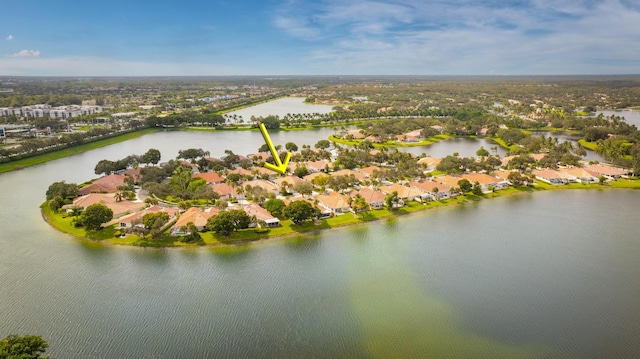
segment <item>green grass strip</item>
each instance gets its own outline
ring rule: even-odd
[[[140,137],[160,130],[160,129],[150,128],[100,140],[72,147],[43,154],[6,163],[0,164],[0,173],[7,172],[35,165],[54,160],[92,150],[98,148]]]

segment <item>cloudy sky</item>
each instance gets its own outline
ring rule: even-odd
[[[177,75],[464,75],[640,74],[640,2],[636,0],[388,0],[375,1],[355,0],[213,0],[209,1],[115,0],[104,2],[69,0],[20,0],[3,3],[0,25],[0,75],[140,76]]]

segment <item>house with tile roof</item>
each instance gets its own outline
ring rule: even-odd
[[[568,178],[570,182],[589,183],[595,183],[599,182],[599,175],[584,168],[576,167],[570,168],[559,168],[558,172]]]
[[[349,176],[353,175],[354,177],[358,182],[363,181],[367,179],[367,176],[363,173],[348,169],[344,169],[329,173],[332,177],[343,176]]]
[[[112,210],[114,219],[120,217],[128,213],[134,212],[143,209],[146,205],[142,202],[135,202],[124,200],[120,201],[116,201],[115,194],[113,193],[92,193],[75,198],[72,206],[77,206],[84,209],[93,204],[99,203],[104,205]],[[63,206],[63,210],[70,207]]]
[[[251,203],[241,208],[250,216],[254,216],[259,223],[253,223],[252,226],[260,225],[260,223],[264,223],[265,226],[270,227],[277,227],[281,225],[279,219],[270,214],[267,210],[255,203]]]
[[[554,185],[558,185],[567,184],[568,182],[567,177],[563,176],[557,171],[549,169],[535,169],[531,171],[535,176],[538,180]]]
[[[384,207],[386,197],[384,193],[367,187],[363,187],[356,193],[360,194],[369,205],[374,209],[380,209]]]
[[[466,179],[473,184],[478,181],[484,193],[492,192],[493,189],[498,190],[506,189],[509,185],[507,181],[498,178],[484,173],[477,173],[466,173],[461,175],[462,178]]]
[[[609,179],[614,179],[622,177],[629,174],[629,171],[624,169],[602,164],[594,165],[585,166],[584,169],[599,176],[603,176]]]
[[[432,178],[435,182],[443,184],[447,186],[451,189],[451,193],[454,194],[454,193],[459,187],[458,182],[463,178],[449,175],[445,175],[443,176],[439,176]]]
[[[227,176],[231,174],[238,174],[244,177],[249,178],[255,178],[254,173],[253,173],[249,170],[245,169],[241,167],[240,167],[230,170],[227,171]]]
[[[404,201],[411,201],[416,200],[421,201],[429,198],[428,197],[427,193],[421,190],[414,187],[405,186],[398,183],[394,183],[387,186],[380,186],[379,190],[386,195],[392,194],[393,192],[397,192],[398,197]]]
[[[165,212],[169,215],[170,221],[176,217],[179,212],[177,208],[173,207],[163,207],[156,205],[131,213],[127,214],[113,220],[104,226],[109,226],[115,224],[117,229],[124,229],[133,227],[135,222],[142,219],[144,215],[150,213]],[[142,223],[138,225],[143,227]]]
[[[254,187],[260,187],[267,191],[267,192],[271,192],[277,195],[279,194],[280,187],[271,182],[266,180],[258,179],[259,180],[247,181],[243,183],[243,187],[249,186]]]
[[[250,169],[252,173],[259,177],[265,177],[271,179],[278,177],[278,173],[268,169],[264,167],[255,166]]]
[[[351,208],[349,204],[349,197],[345,195],[336,192],[332,192],[328,195],[318,195],[316,198],[319,205],[325,208],[330,211],[334,214],[340,214],[350,212]]]
[[[383,169],[377,166],[367,166],[369,167],[360,168],[356,168],[356,171],[362,173],[365,177],[365,179],[372,177],[374,171],[381,172],[379,171],[383,171]]]
[[[194,173],[192,177],[195,178],[203,178],[206,182],[209,185],[222,183],[225,181],[225,177],[218,174],[218,173],[214,171],[211,171],[207,172],[203,172],[205,173],[200,172]]]
[[[292,186],[301,182],[305,182],[305,180],[300,178],[300,177],[295,176],[291,175],[289,176],[281,177],[273,180],[271,181],[279,187],[283,187],[282,186],[285,182],[290,186]]]
[[[424,192],[428,195],[428,200],[439,200],[451,197],[452,193],[450,187],[444,184],[432,181],[422,180],[417,181],[413,181],[409,183],[409,186],[415,188]]]
[[[435,170],[438,165],[441,161],[440,159],[428,156],[426,157],[420,158],[417,162],[417,163],[426,168],[427,171],[431,171]]]
[[[209,208],[202,209],[198,207],[191,207],[181,214],[175,224],[171,227],[170,234],[172,236],[177,236],[186,235],[187,233],[183,232],[181,228],[189,223],[193,223],[199,231],[203,230],[207,223],[208,219],[218,214],[219,210],[213,207]]]
[[[77,191],[81,195],[86,195],[90,193],[113,193],[118,192],[117,187],[125,185],[126,176],[119,174],[111,174],[97,179],[88,185],[81,188]]]
[[[237,188],[227,183],[219,183],[210,186],[214,192],[218,194],[222,200],[230,200],[232,196],[239,200],[244,200],[244,194],[238,194]]]

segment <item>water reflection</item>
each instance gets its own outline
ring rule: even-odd
[[[322,235],[318,233],[315,234],[303,235],[283,239],[284,243],[287,248],[299,251],[305,251],[319,248],[322,239]]]
[[[210,253],[214,254],[216,258],[224,262],[236,262],[239,260],[248,258],[254,250],[254,246],[247,244],[242,244],[238,245],[226,245],[218,246],[210,248]]]

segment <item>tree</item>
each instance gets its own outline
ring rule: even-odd
[[[149,149],[146,153],[142,155],[141,159],[143,163],[148,164],[154,164],[152,165],[158,164],[161,158],[161,154],[159,150],[155,149],[151,148],[153,149]]]
[[[478,181],[475,181],[472,188],[472,192],[474,195],[478,195],[478,196],[483,194],[483,192],[481,186]]]
[[[258,152],[269,152],[270,150],[269,146],[267,146],[269,145],[265,143],[263,144],[259,147]]]
[[[507,179],[514,187],[522,186],[524,182],[527,179],[518,172],[512,172],[508,175]]]
[[[241,229],[248,228],[251,223],[252,219],[251,218],[245,211],[241,210],[230,210],[229,212],[234,225],[234,230],[237,231]]]
[[[490,153],[482,146],[476,151],[476,155],[483,158],[489,156]]]
[[[260,121],[264,124],[264,125],[266,129],[279,129],[280,125],[280,123],[278,117],[271,115],[270,115]]]
[[[368,211],[370,207],[369,205],[364,198],[360,194],[356,194],[352,201],[351,206],[353,210],[356,214],[360,212],[366,212]]]
[[[207,152],[199,148],[198,149],[192,148],[184,150],[179,150],[179,152],[177,158],[181,158],[190,160],[194,161],[197,157],[205,157]]]
[[[104,159],[104,160],[99,161],[97,165],[95,166],[94,171],[96,175],[99,175],[104,173],[106,175],[110,174],[116,171],[116,163],[112,161]]]
[[[149,230],[153,227],[156,222],[160,223],[160,227],[161,227],[168,222],[170,218],[168,213],[166,212],[156,212],[154,213],[146,213],[142,218],[142,222],[145,228]]]
[[[323,150],[328,148],[331,146],[331,142],[328,140],[320,140],[313,146],[317,149],[319,149]]]
[[[263,206],[263,207],[273,215],[276,216],[281,214],[283,209],[285,208],[285,203],[281,199],[273,198],[275,199],[270,199],[265,202]]]
[[[470,181],[469,181],[466,179],[461,179],[457,183],[461,191],[464,193],[470,192],[472,190],[473,186]]]
[[[57,196],[49,200],[49,205],[52,210],[55,211],[59,210],[64,204],[64,200],[61,196]]]
[[[385,197],[385,203],[386,207],[390,210],[394,210],[396,204],[399,203],[399,199],[397,191],[395,191]]]
[[[23,336],[9,335],[0,341],[0,359],[46,359],[50,357],[42,355],[46,350],[48,344],[41,336],[27,335]]]
[[[284,215],[292,220],[294,223],[299,225],[303,223],[314,216],[316,212],[312,205],[305,201],[300,200],[290,203],[284,210]]]
[[[309,172],[306,166],[302,165],[300,165],[296,167],[293,174],[296,176],[301,178],[309,174]]]
[[[295,184],[292,188],[293,191],[299,193],[303,195],[311,195],[313,191],[313,184],[310,183],[306,181],[302,181]]]
[[[605,185],[606,183],[606,177],[601,175],[598,180],[599,180],[599,184],[601,185]]]
[[[141,176],[140,183],[144,183],[151,182],[159,183],[163,181],[167,177],[167,173],[163,168],[155,167],[146,167],[141,169]]]
[[[292,152],[296,152],[298,150],[298,146],[295,143],[291,142],[287,142],[285,145],[286,150]]]
[[[105,223],[109,221],[113,218],[113,211],[105,205],[98,203],[89,206],[84,210],[80,217],[81,222],[87,229],[92,230],[97,230],[101,228],[101,224]]]
[[[221,234],[225,236],[229,236],[234,229],[234,224],[232,216],[228,211],[220,211],[217,215],[210,217],[207,221],[206,228],[211,231]]]
[[[75,197],[77,196],[78,188],[77,184],[73,183],[68,184],[63,181],[59,182],[55,182],[50,185],[46,193],[46,199],[49,200],[59,196],[63,199]]]

